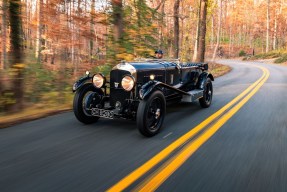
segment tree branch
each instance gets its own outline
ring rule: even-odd
[[[166,0],[162,0],[159,4],[154,10],[157,11]]]

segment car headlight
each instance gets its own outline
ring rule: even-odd
[[[125,89],[126,91],[130,91],[134,88],[135,82],[134,78],[131,76],[124,76],[121,82],[121,84],[124,90]]]
[[[100,88],[104,86],[105,82],[105,77],[101,74],[96,74],[95,76],[94,74],[92,81],[94,86],[98,88]]]

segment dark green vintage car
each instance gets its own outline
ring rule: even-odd
[[[136,120],[138,129],[143,135],[148,137],[153,136],[159,132],[162,126],[166,112],[167,103],[174,102],[193,102],[198,100],[201,106],[205,108],[210,107],[212,100],[213,90],[212,81],[214,81],[212,74],[208,73],[208,63],[180,63],[179,60],[173,60],[141,59],[140,61],[128,62],[123,61],[114,67],[111,71],[109,80],[104,77],[101,73],[91,75],[87,72],[86,76],[81,78],[74,84],[73,89],[75,93],[73,108],[76,118],[81,122],[86,124],[95,123],[100,117],[109,119],[120,118]]]

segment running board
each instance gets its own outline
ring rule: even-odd
[[[203,90],[199,89],[197,89],[193,90],[188,92],[187,91],[188,95],[183,95],[183,97],[181,101],[184,102],[193,102],[202,97],[203,97]]]

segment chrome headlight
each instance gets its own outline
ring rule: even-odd
[[[94,74],[92,81],[94,86],[98,88],[100,88],[104,86],[105,82],[105,77],[101,74],[96,74],[95,76]]]
[[[124,76],[121,82],[121,84],[124,90],[125,89],[126,91],[130,91],[134,88],[135,84],[135,80],[134,77],[127,75],[128,76]]]

